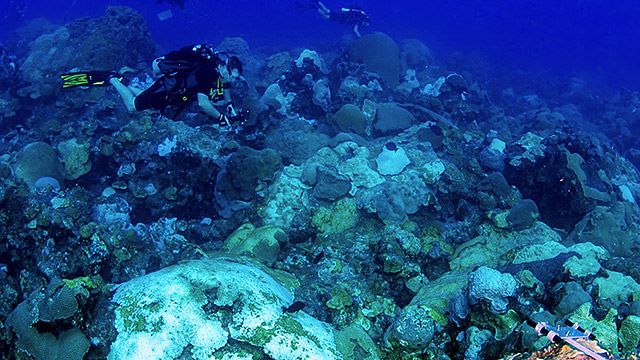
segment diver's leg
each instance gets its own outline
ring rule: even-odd
[[[124,104],[128,111],[132,112],[136,111],[135,104],[135,95],[133,91],[128,87],[123,84],[116,78],[112,77],[109,81],[114,87],[121,97]]]
[[[317,1],[317,4],[316,2],[318,12],[326,19],[329,19],[330,17],[330,9],[327,8],[321,1]]]

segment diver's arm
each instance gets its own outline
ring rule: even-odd
[[[360,38],[361,36],[360,32],[359,31],[359,24],[356,23],[353,28],[353,30],[357,37]]]

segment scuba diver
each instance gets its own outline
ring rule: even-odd
[[[307,4],[303,4],[297,1],[296,2],[297,5],[304,8],[314,8],[326,19],[335,21],[352,26],[353,31],[357,37],[361,37],[360,28],[368,26],[372,23],[370,17],[363,9],[356,7],[344,7],[339,10],[341,11],[333,11],[328,8],[319,0],[310,0]]]
[[[186,47],[169,53],[154,60],[152,64],[154,75],[160,76],[152,86],[143,91],[123,84],[118,74],[106,71],[77,72],[62,75],[63,83],[62,87],[66,88],[78,86],[99,86],[110,84],[114,87],[121,97],[128,111],[133,112],[153,108],[161,111],[171,106],[180,110],[195,101],[203,112],[217,120],[219,125],[231,127],[231,122],[243,123],[246,112],[238,113],[233,106],[229,89],[232,80],[242,75],[242,65],[239,59],[234,56],[229,57],[222,53],[215,52],[211,46],[201,44]]]
[[[186,0],[166,0],[168,2],[166,3],[177,5],[179,6],[181,10],[184,10],[184,4]],[[156,3],[162,3],[164,0],[156,0]]]

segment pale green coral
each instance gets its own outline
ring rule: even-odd
[[[512,333],[515,328],[522,323],[522,320],[516,311],[510,309],[504,314],[496,314],[489,312],[471,312],[471,318],[475,324],[480,324],[484,327],[492,328],[494,336],[498,340],[502,340]]]
[[[452,271],[431,282],[424,285],[412,300],[410,305],[428,306],[431,310],[430,316],[435,320],[445,326],[448,321],[444,316],[449,310],[450,300],[458,290],[465,288],[468,281],[468,275],[464,272]]]
[[[569,320],[575,323],[579,323],[584,329],[591,329],[598,340],[605,348],[611,349],[617,352],[618,348],[618,339],[616,322],[617,314],[618,314],[616,309],[610,309],[604,319],[600,321],[595,320],[591,313],[591,303],[585,303],[575,310],[569,318]]]
[[[311,220],[312,225],[318,229],[323,234],[330,234],[342,232],[354,226],[358,220],[358,210],[354,199],[350,198],[343,198],[332,205],[330,209],[322,207],[319,207],[314,214]]]
[[[368,318],[374,319],[382,314],[390,316],[393,316],[397,308],[397,306],[393,300],[394,299],[387,298],[380,296],[374,296],[372,300],[367,299],[365,306],[362,310],[363,315]]]
[[[640,301],[640,285],[636,283],[632,277],[613,271],[605,270],[608,276],[607,278],[600,277],[595,279],[593,283],[598,289],[598,297],[602,299],[610,299],[616,306],[627,301]]]
[[[623,350],[627,351],[636,349],[640,341],[640,317],[635,315],[630,315],[622,321],[618,335],[619,335],[620,344],[622,345]]]
[[[563,271],[569,274],[570,278],[575,279],[583,278],[589,276],[594,276],[600,271],[601,267],[597,260],[593,258],[588,257],[584,258],[580,258],[573,256],[566,261],[563,265]]]
[[[268,225],[257,228],[249,223],[242,225],[231,234],[225,241],[222,247],[222,250],[234,255],[240,255],[251,256],[263,262],[268,265],[273,265],[277,258],[280,252],[280,243],[288,243],[288,237],[284,231],[277,227]]]
[[[72,279],[62,279],[62,280],[68,288],[72,289],[75,293],[80,294],[86,298],[88,298],[90,294],[90,290],[96,289],[102,284],[102,280],[98,274],[98,279],[95,280],[91,277],[87,276],[83,277],[79,277]]]
[[[332,297],[326,302],[327,307],[332,309],[339,310],[352,305],[353,299],[350,293],[346,291],[343,287],[339,286],[339,287],[332,289],[330,293]]]
[[[433,159],[423,165],[423,176],[427,184],[435,184],[439,180],[441,175],[446,171],[446,167],[443,161],[439,159]]]
[[[546,242],[561,242],[561,237],[547,225],[537,220],[531,228],[515,232],[507,232],[495,229],[488,226],[483,226],[483,233],[475,238],[464,243],[455,250],[454,257],[450,263],[451,270],[464,270],[468,271],[476,266],[494,266],[499,265],[501,256],[505,255],[515,246],[525,246],[533,244],[542,244]]]
[[[600,246],[595,245],[589,242],[583,242],[576,244],[572,245],[568,250],[574,252],[574,251],[581,255],[584,258],[592,258],[599,261],[604,260],[609,260],[609,252],[604,248]]]

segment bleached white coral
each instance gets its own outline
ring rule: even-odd
[[[177,145],[177,137],[175,134],[172,139],[166,138],[163,142],[159,144],[157,148],[159,156],[163,157],[167,156],[174,150]]]
[[[436,97],[440,95],[440,90],[442,86],[445,82],[446,81],[445,77],[441,76],[432,84],[427,84],[420,92],[424,95]]]
[[[243,344],[252,349],[258,348],[276,360],[299,359],[325,359],[330,360],[338,358],[333,329],[327,324],[313,318],[303,312],[287,313],[282,310],[293,302],[293,294],[257,266],[241,260],[228,258],[218,258],[205,260],[192,261],[169,267],[119,285],[112,300],[117,304],[115,326],[118,333],[116,340],[111,346],[108,360],[156,360],[177,358],[186,351],[190,352],[191,358],[198,360],[212,359],[214,354],[226,353],[228,341],[235,341],[231,351],[235,355],[226,359],[244,359],[243,354],[236,350]]]

